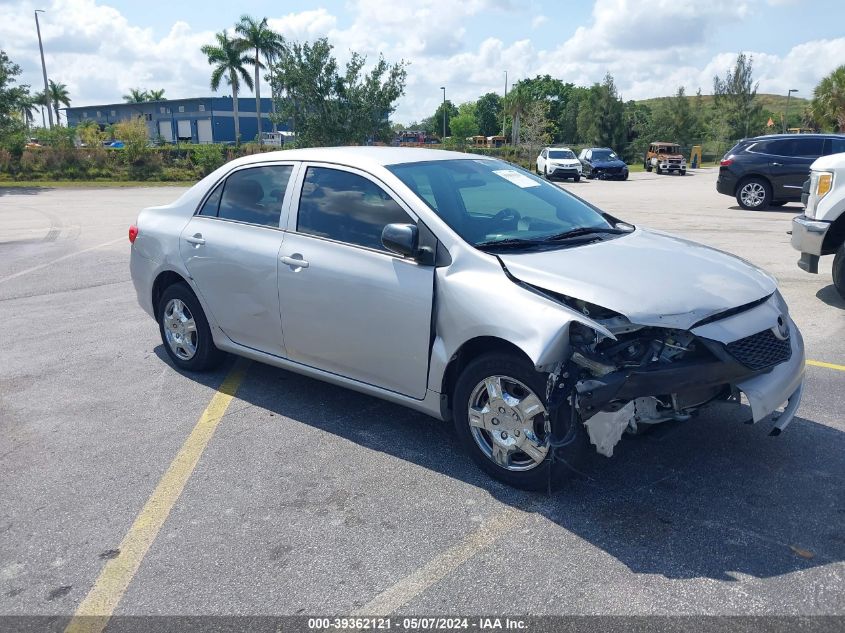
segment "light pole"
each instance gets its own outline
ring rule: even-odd
[[[507,97],[508,83],[508,71],[506,70],[504,71],[505,81],[504,98],[502,106],[503,108],[503,119],[502,136],[505,137],[506,118],[505,101]]]
[[[53,118],[49,103],[49,94],[48,81],[46,67],[38,17],[38,12],[43,12],[45,11],[36,9],[34,12],[40,51],[44,84],[44,94],[49,121],[51,129],[53,126]]]
[[[786,107],[785,116],[783,126],[783,132],[786,133],[788,122],[787,124],[789,109],[789,104],[792,92],[798,92],[798,89],[789,89],[788,92]]]
[[[446,89],[444,85],[439,88],[443,91],[443,127],[442,138],[441,143],[445,141],[446,135]]]

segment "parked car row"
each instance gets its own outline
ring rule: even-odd
[[[579,181],[582,175],[587,178],[612,179],[627,180],[629,173],[628,167],[611,148],[584,148],[578,156],[569,147],[546,147],[541,151],[536,160],[535,172],[549,179],[571,179],[575,182]]]

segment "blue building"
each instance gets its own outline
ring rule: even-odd
[[[235,141],[233,102],[231,97],[200,98],[178,99],[138,103],[122,103],[66,108],[68,125],[73,126],[88,120],[93,120],[103,128],[107,125],[140,116],[146,121],[150,138],[155,139],[161,137],[165,142],[224,143]],[[241,142],[248,142],[256,139],[258,131],[255,98],[243,97],[238,100]],[[269,117],[272,103],[270,98],[261,98],[262,131],[267,132],[274,130]],[[276,129],[287,132],[287,125],[278,125]]]

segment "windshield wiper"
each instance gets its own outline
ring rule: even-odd
[[[579,227],[557,234],[553,235],[543,239],[544,242],[551,242],[598,234],[626,234],[632,231],[610,227]]]
[[[489,248],[501,248],[512,249],[527,248],[545,244],[545,240],[513,238],[507,238],[500,240],[491,240],[482,242],[475,244],[475,247],[483,250]]]

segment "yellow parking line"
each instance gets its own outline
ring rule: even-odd
[[[831,363],[824,362],[812,360],[807,360],[806,363],[808,365],[825,368],[832,369],[845,372],[845,365],[839,365]]]
[[[182,492],[198,461],[235,395],[245,375],[250,362],[240,359],[228,374],[137,517],[119,546],[119,555],[106,563],[90,591],[78,607],[64,633],[101,633],[104,629],[151,545]]]
[[[369,602],[354,612],[354,616],[385,616],[389,615],[453,572],[475,555],[515,528],[526,515],[524,511],[511,507],[489,519],[477,529],[465,537],[462,541],[438,555],[420,568],[377,595]]]

